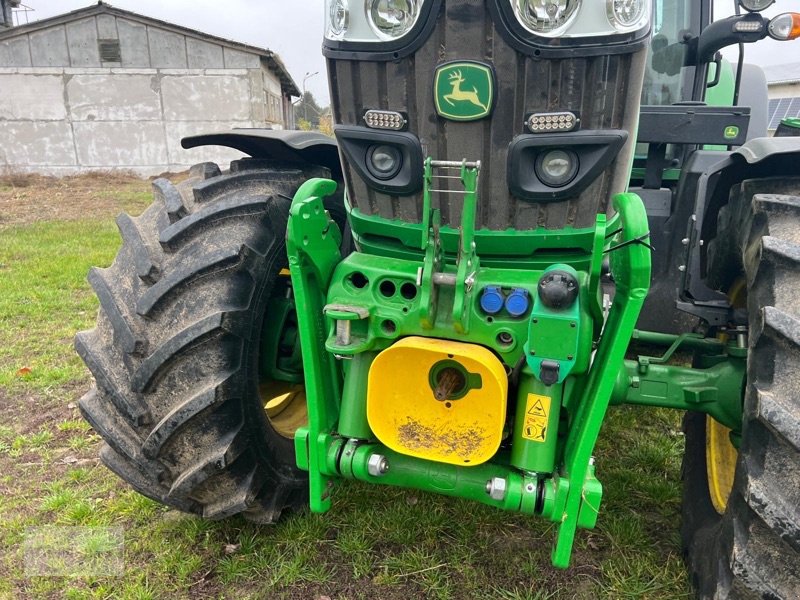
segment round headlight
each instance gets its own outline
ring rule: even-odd
[[[649,0],[607,0],[607,12],[610,22],[618,29],[623,31],[627,30],[638,29],[646,22],[648,4]]]
[[[330,0],[328,16],[328,37],[334,39],[341,38],[345,33],[348,27],[349,13],[346,0]]]
[[[529,31],[536,34],[551,34],[556,30],[566,25],[576,13],[581,0],[511,0],[514,13],[521,24]]]
[[[750,12],[756,12],[763,11],[775,2],[775,0],[739,0],[739,4],[746,10]]]
[[[401,151],[395,146],[379,144],[371,146],[367,152],[367,159],[366,164],[369,171],[376,179],[387,180],[391,179],[399,173],[403,163]]]
[[[415,25],[420,13],[421,0],[367,0],[367,11],[369,23],[373,30],[381,39],[392,40],[402,37]]]
[[[577,156],[572,150],[562,150],[550,150],[539,155],[535,164],[535,173],[541,182],[550,187],[562,187],[568,184],[576,177],[579,166],[579,161]]]

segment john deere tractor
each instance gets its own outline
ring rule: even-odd
[[[567,568],[578,528],[594,528],[604,493],[592,453],[610,404],[668,407],[685,412],[683,537],[688,566],[700,597],[799,598],[800,589],[800,137],[766,137],[766,84],[761,71],[721,60],[724,46],[800,36],[800,14],[761,15],[774,0],[738,0],[736,15],[712,22],[710,0],[327,0],[324,51],[327,60],[336,140],[304,132],[245,130],[186,138],[184,148],[218,143],[247,153],[226,170],[200,163],[181,184],[154,181],[155,203],[140,216],[117,218],[124,244],[112,266],[88,274],[102,306],[96,328],[77,335],[76,346],[97,384],[79,403],[83,414],[106,442],[100,454],[106,465],[144,495],[214,520],[240,513],[256,522],[272,522],[289,508],[326,512],[342,478],[433,492],[547,519],[556,525],[552,565]]]

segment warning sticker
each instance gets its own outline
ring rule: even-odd
[[[533,394],[529,394],[527,398],[525,420],[522,433],[522,437],[529,440],[537,442],[545,442],[547,435],[548,417],[550,412],[551,402],[550,397]]]

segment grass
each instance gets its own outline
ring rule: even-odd
[[[52,180],[26,180],[22,187],[0,183],[0,202],[37,202],[56,219],[0,223],[0,549],[0,598],[322,598],[491,598],[495,599],[628,598],[676,599],[691,594],[679,549],[680,460],[683,447],[678,415],[658,410],[612,409],[597,449],[597,473],[605,488],[597,529],[578,534],[571,569],[559,572],[548,564],[554,529],[551,523],[466,502],[411,491],[347,482],[336,488],[328,515],[291,514],[274,526],[257,526],[237,518],[212,523],[168,509],[136,493],[96,461],[100,440],[80,417],[75,404],[91,379],[71,347],[73,332],[93,326],[97,304],[84,278],[91,265],[109,265],[119,244],[113,218],[116,208],[139,212],[150,202],[147,182],[97,178],[60,184],[54,201]],[[124,569],[120,576],[43,577],[26,575],[24,549],[33,527],[76,526],[89,533],[72,549],[91,562],[109,553],[121,553]],[[88,199],[106,197],[114,210],[104,205],[67,214],[46,205],[70,196],[70,185],[79,187]],[[122,549],[102,533],[122,530]]]

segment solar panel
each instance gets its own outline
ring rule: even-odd
[[[769,120],[768,129],[773,130],[777,129],[783,119],[788,118],[800,118],[800,97],[794,97],[792,98],[782,98],[769,100]]]

